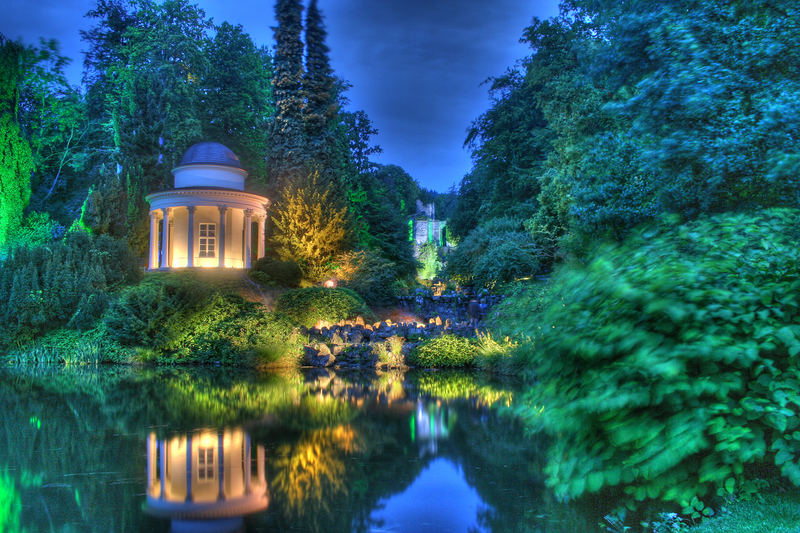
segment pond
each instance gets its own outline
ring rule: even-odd
[[[9,367],[0,370],[0,531],[136,532],[141,531],[472,531],[596,531],[597,519],[553,500],[542,483],[543,444],[524,435],[518,422],[506,412],[520,392],[513,385],[493,383],[478,375],[461,372],[378,373],[341,375],[325,371],[266,374],[218,369],[180,369]]]

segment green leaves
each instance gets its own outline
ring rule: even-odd
[[[547,405],[537,421],[556,439],[548,454],[548,482],[561,497],[576,497],[583,493],[601,491],[619,481],[633,502],[649,499],[686,500],[688,514],[700,516],[710,512],[704,495],[737,490],[747,465],[766,461],[778,465],[785,476],[800,483],[800,445],[797,415],[800,405],[800,328],[796,310],[800,297],[795,285],[800,273],[800,209],[771,209],[762,211],[720,215],[680,225],[666,223],[636,231],[621,245],[602,245],[586,265],[569,264],[557,272],[534,313],[528,298],[511,296],[502,306],[515,311],[520,330],[533,332],[535,348],[527,347],[537,385],[531,389],[526,400],[530,406]]]

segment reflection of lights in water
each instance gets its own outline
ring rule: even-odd
[[[441,402],[431,403],[426,407],[421,400],[418,400],[414,417],[411,425],[412,441],[416,440],[426,445],[420,449],[421,453],[428,452],[435,454],[438,450],[437,441],[440,439],[446,439],[449,435],[448,418],[447,406],[442,406]]]
[[[252,472],[253,454],[249,436],[240,429],[228,429],[221,431],[204,430],[160,440],[151,432],[147,441],[147,499],[144,509],[148,514],[171,519],[173,531],[202,531],[227,532],[241,529],[243,515],[267,509],[269,501],[265,473],[265,452],[263,446],[256,446],[256,474]]]

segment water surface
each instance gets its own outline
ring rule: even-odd
[[[264,374],[217,369],[173,369],[15,367],[0,369],[0,502],[0,531],[118,532],[159,531],[588,531],[589,523],[575,510],[553,502],[542,482],[542,445],[525,436],[514,417],[503,414],[519,394],[514,385],[493,383],[475,374],[430,372],[339,375],[327,372]]]

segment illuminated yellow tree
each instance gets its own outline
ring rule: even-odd
[[[300,264],[306,276],[312,279],[318,279],[324,272],[324,266],[335,255],[344,250],[348,241],[349,231],[346,206],[336,201],[331,184],[319,185],[319,173],[315,172],[288,183],[280,194],[281,199],[275,207],[274,221],[275,231],[271,239],[281,260],[292,260]]]

